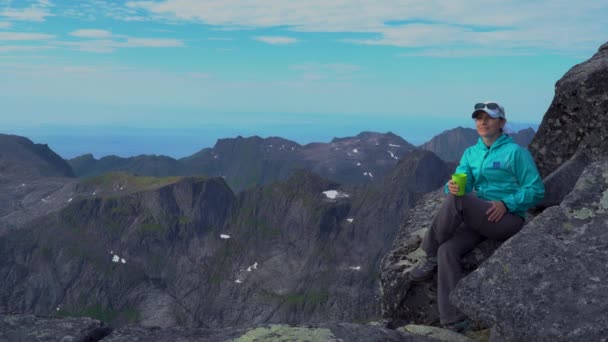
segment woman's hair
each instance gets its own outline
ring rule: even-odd
[[[502,126],[504,127],[500,129],[501,132],[507,135],[514,133],[515,132],[513,132],[509,129],[506,128],[506,119],[504,118],[499,118],[500,120],[505,121],[505,126]]]

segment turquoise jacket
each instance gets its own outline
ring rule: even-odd
[[[534,161],[529,152],[524,148],[514,143],[510,137],[503,134],[488,148],[480,137],[477,144],[466,149],[457,168],[455,173],[467,173],[466,194],[475,191],[478,198],[489,201],[503,201],[508,211],[517,214],[525,219],[525,212],[544,198],[545,188]],[[444,190],[448,193],[447,184]]]

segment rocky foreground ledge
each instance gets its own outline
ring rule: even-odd
[[[429,331],[418,327],[409,331],[404,329],[392,330],[376,325],[341,323],[313,326],[266,325],[249,329],[197,329],[177,327],[163,329],[156,327],[146,327],[135,325],[130,325],[115,329],[98,320],[85,317],[51,318],[31,315],[0,314],[0,342],[35,342],[39,341],[88,342],[102,341],[106,342],[161,341],[183,342],[204,341],[232,341],[236,342],[259,341],[324,341],[401,342],[471,341],[464,336],[444,331]]]

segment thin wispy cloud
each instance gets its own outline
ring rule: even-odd
[[[68,33],[74,37],[84,39],[80,41],[61,42],[60,45],[67,46],[82,51],[98,53],[110,53],[122,48],[156,48],[179,47],[184,47],[184,42],[178,39],[166,38],[145,38],[135,37],[119,34],[114,34],[110,31],[101,29],[79,29]]]
[[[87,52],[100,53],[110,53],[114,52],[118,49],[127,48],[160,48],[181,47],[185,46],[181,40],[164,38],[137,38],[120,35],[113,35],[109,32],[103,34],[109,38],[105,39],[92,39],[73,42],[61,42],[57,44],[69,47],[73,49]],[[79,37],[93,38],[90,36],[101,35],[101,32],[91,34],[91,32],[87,32],[82,35],[82,33]]]
[[[184,43],[180,40],[176,39],[158,38],[131,38],[126,38],[126,42],[120,44],[117,46],[122,47],[136,48],[143,47],[183,47]]]
[[[0,29],[6,29],[11,27],[13,25],[9,22],[0,22]]]
[[[162,1],[129,1],[126,7],[147,10],[151,15],[161,16],[169,20],[178,20],[203,23],[220,27],[237,27],[258,28],[285,27],[292,31],[309,32],[339,32],[369,34],[373,37],[344,39],[344,42],[368,45],[384,45],[402,47],[428,47],[436,49],[438,45],[450,47],[463,43],[480,47],[508,46],[525,47],[538,44],[540,48],[568,52],[578,49],[582,45],[588,48],[595,45],[608,25],[605,0],[592,0],[575,4],[568,2],[527,2],[500,0],[494,2],[462,0],[439,0],[428,2],[409,0],[387,0],[380,3],[373,0],[349,1],[335,1],[313,0],[302,2],[274,2],[271,7],[265,0],[227,0],[220,3],[194,0],[166,0]],[[555,29],[567,31],[567,35],[555,35]],[[487,27],[493,27],[497,32],[487,32]]]
[[[38,46],[18,45],[0,45],[0,52],[6,53],[7,52],[29,52],[45,50],[51,49],[54,47],[48,46]]]
[[[39,0],[33,4],[25,3],[25,4],[30,6],[17,8],[13,7],[7,7],[0,10],[0,18],[4,17],[9,20],[18,21],[32,21],[36,22],[45,21],[45,17],[49,17],[55,15],[50,12],[52,5],[49,0]],[[9,3],[10,6],[13,6],[17,4],[23,4],[23,2],[15,2],[13,3]]]
[[[293,44],[299,42],[299,40],[294,38],[279,36],[257,36],[252,39],[269,44],[278,45]]]
[[[106,30],[94,29],[81,29],[74,31],[70,32],[70,35],[75,37],[86,38],[108,38],[112,36],[111,32]]]
[[[0,41],[31,41],[48,40],[56,37],[53,35],[41,33],[34,33],[12,32],[0,32]]]

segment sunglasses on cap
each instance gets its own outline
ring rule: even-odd
[[[487,108],[491,110],[495,110],[500,108],[498,104],[496,103],[490,102],[492,103],[479,103],[475,104],[474,109],[476,110],[483,109]]]

